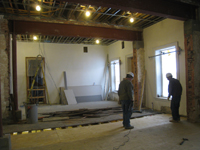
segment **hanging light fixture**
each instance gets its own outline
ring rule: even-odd
[[[37,40],[37,36],[33,36],[33,40]]]
[[[41,9],[41,8],[38,4],[36,7],[37,12],[38,11],[42,10]]]
[[[89,12],[91,11],[86,11],[85,15],[88,17],[89,17],[91,13]]]
[[[101,43],[100,42],[97,38],[96,43],[97,44]]]
[[[132,16],[130,19],[131,24],[132,23],[134,22],[134,18]]]

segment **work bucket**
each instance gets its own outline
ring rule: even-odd
[[[38,121],[38,112],[37,105],[35,104],[26,104],[25,107],[26,117],[27,123],[32,124],[39,122]]]

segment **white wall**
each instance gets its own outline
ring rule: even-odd
[[[49,94],[51,103],[59,103],[59,96],[58,91],[55,86],[54,81],[57,87],[64,87],[64,80],[63,71],[66,71],[67,77],[67,82],[68,86],[74,86],[93,85],[95,82],[95,85],[103,85],[104,79],[104,71],[106,60],[107,55],[106,46],[95,45],[69,44],[64,44],[40,43],[17,42],[17,64],[18,86],[18,102],[21,106],[26,100],[26,79],[25,70],[26,72],[25,63],[25,57],[35,57],[39,54],[43,55],[47,64],[45,64],[45,75]],[[88,53],[83,53],[83,49],[84,45],[88,47]],[[50,76],[51,73],[52,79]]]
[[[147,70],[146,87],[146,103],[147,107],[151,108],[152,106],[152,102],[154,105],[154,109],[159,110],[161,109],[161,106],[170,106],[170,102],[169,101],[156,98],[156,90],[155,69],[155,59],[153,58],[149,58],[147,57],[151,56],[155,55],[155,51],[152,49],[157,47],[175,42],[178,42],[180,47],[184,51],[179,55],[179,59],[180,69],[179,67],[180,78],[179,78],[183,88],[183,92],[181,100],[180,109],[180,111],[179,109],[181,115],[186,115],[186,89],[185,68],[185,61],[184,40],[184,22],[170,19],[166,19],[156,24],[145,29],[144,28],[143,34],[144,40],[145,60],[145,69]]]
[[[129,41],[124,41],[124,49],[122,49],[122,47],[121,42],[123,41],[119,41],[117,42],[112,44],[108,46],[108,50],[109,60],[110,61],[117,58],[120,58],[121,62],[120,69],[120,79],[123,80],[126,76],[128,65],[127,62],[127,56],[132,56],[133,54],[133,44],[131,40],[131,42]],[[117,101],[119,99],[117,93],[110,93],[109,95],[112,100],[116,100]]]
[[[126,77],[127,70],[126,66],[127,68],[126,56],[131,55],[132,57],[133,53],[133,46],[132,42],[128,41],[124,41],[124,49],[122,49],[122,47],[121,42],[123,41],[119,41],[115,43],[110,45],[109,47],[108,45],[108,51],[109,59],[110,61],[117,58],[120,58],[121,61],[120,72],[121,70],[120,75],[121,80]]]

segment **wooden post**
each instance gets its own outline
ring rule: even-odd
[[[138,79],[137,64],[137,49],[133,49],[133,54],[132,65],[132,69],[134,74],[134,78],[132,82],[133,82],[134,90],[134,108],[137,109],[138,107],[138,100],[139,102],[138,95]]]
[[[67,90],[68,89],[67,84],[67,78],[66,71],[64,71],[64,80],[65,90]]]
[[[140,95],[139,107],[139,111],[141,111],[142,102],[144,94],[145,80],[146,75],[146,71],[144,71],[142,82],[142,87]]]

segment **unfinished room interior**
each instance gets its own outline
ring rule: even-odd
[[[0,0],[0,150],[134,150],[200,150],[200,145],[200,25],[200,0],[194,0],[84,0]],[[130,121],[134,128],[128,130],[123,127],[123,113],[118,94],[119,83],[126,77],[127,72],[133,72],[134,76],[132,83],[134,87],[134,100],[133,111]],[[168,98],[168,86],[169,82],[166,77],[167,72],[172,73],[173,77],[179,80],[182,86],[182,92],[179,111],[181,117],[179,122],[170,122],[172,115],[170,107],[171,102]]]

